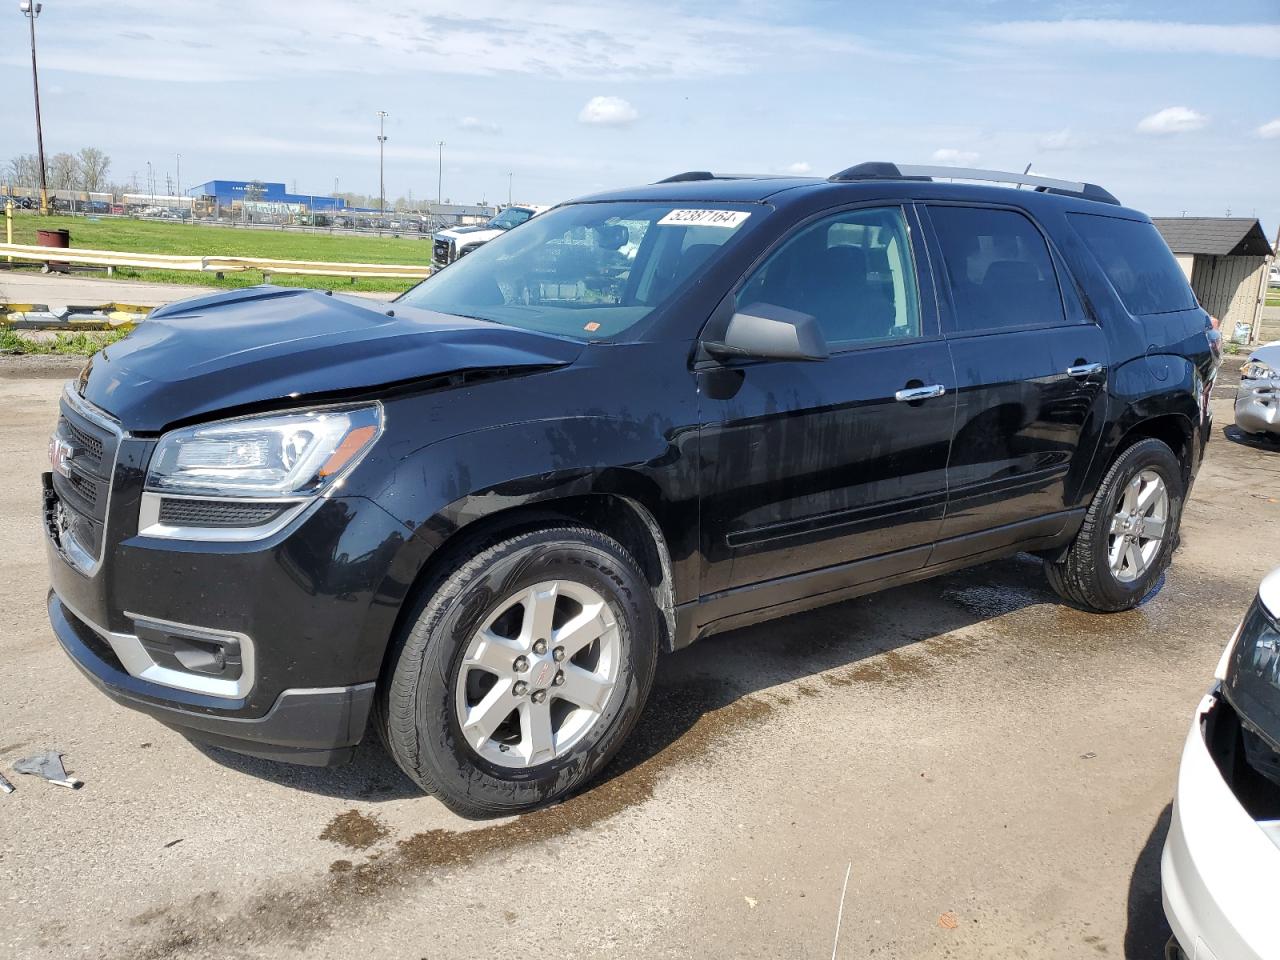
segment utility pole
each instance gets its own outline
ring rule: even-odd
[[[176,153],[176,194],[181,198],[182,197],[181,178],[181,153]],[[180,198],[179,202],[179,212],[182,213],[182,201]]]
[[[39,171],[40,209],[41,215],[49,215],[48,197],[39,94],[36,49],[35,21],[42,9],[42,3],[24,0],[18,5],[21,11],[30,21],[30,41],[38,157]]]
[[[438,141],[438,176],[437,205],[442,204],[443,201],[442,186],[443,148],[446,143],[443,141]]]
[[[508,203],[509,207],[512,203],[512,191],[513,173],[509,171],[508,176],[509,180]]]
[[[387,139],[384,133],[384,121],[389,114],[385,111],[378,111],[380,133],[378,137],[379,147],[380,189],[379,196],[380,200],[379,207],[380,219],[385,216],[384,158],[384,145]]]

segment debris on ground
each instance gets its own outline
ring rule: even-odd
[[[0,791],[6,794],[13,793],[16,788],[0,773]]]
[[[937,922],[940,927],[951,930],[957,929],[958,925],[958,919],[956,913],[952,911],[947,911],[940,916]]]
[[[40,777],[53,784],[76,790],[83,785],[82,781],[68,775],[62,761],[62,754],[56,751],[47,751],[41,754],[13,762],[12,766],[16,772]]]

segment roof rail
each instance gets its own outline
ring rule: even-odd
[[[901,165],[885,162],[864,162],[839,172],[828,179],[833,182],[848,182],[868,180],[919,180],[954,179],[1033,186],[1040,192],[1072,196],[1118,205],[1120,201],[1103,188],[1095,184],[1057,179],[1028,174],[980,169],[929,165]]]
[[[708,171],[688,171],[676,174],[655,182],[661,184],[700,181],[721,180],[761,179],[765,180],[782,179],[793,179],[792,175],[784,174],[731,174],[725,173],[719,174]]]
[[[715,175],[709,171],[687,171],[670,176],[656,182],[659,183],[673,183],[710,180],[717,179]]]

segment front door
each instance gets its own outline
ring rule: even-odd
[[[948,468],[949,500],[940,540],[932,562],[943,562],[1034,537],[1053,535],[1067,523],[1063,511],[1076,506],[1081,484],[1103,421],[1108,353],[1104,334],[1088,316],[1066,268],[1052,252],[1038,226],[1022,212],[1005,208],[934,204],[927,211],[943,266],[938,272],[947,291],[943,330],[949,342],[958,378],[957,427]]]
[[[739,612],[921,567],[939,531],[946,502],[946,466],[953,427],[955,381],[947,344],[939,335],[932,285],[912,238],[920,232],[909,211],[895,206],[846,210],[799,227],[736,291],[737,310],[765,302],[816,316],[832,354],[819,362],[764,361],[702,365],[698,375],[701,400],[703,594],[721,600],[719,612]],[[746,589],[769,582],[770,589]]]

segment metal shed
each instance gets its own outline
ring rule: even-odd
[[[1152,219],[1184,270],[1201,305],[1211,314],[1221,319],[1223,335],[1238,342],[1251,342],[1256,339],[1266,293],[1268,264],[1274,254],[1259,221],[1254,218],[1217,218],[1182,217]]]

